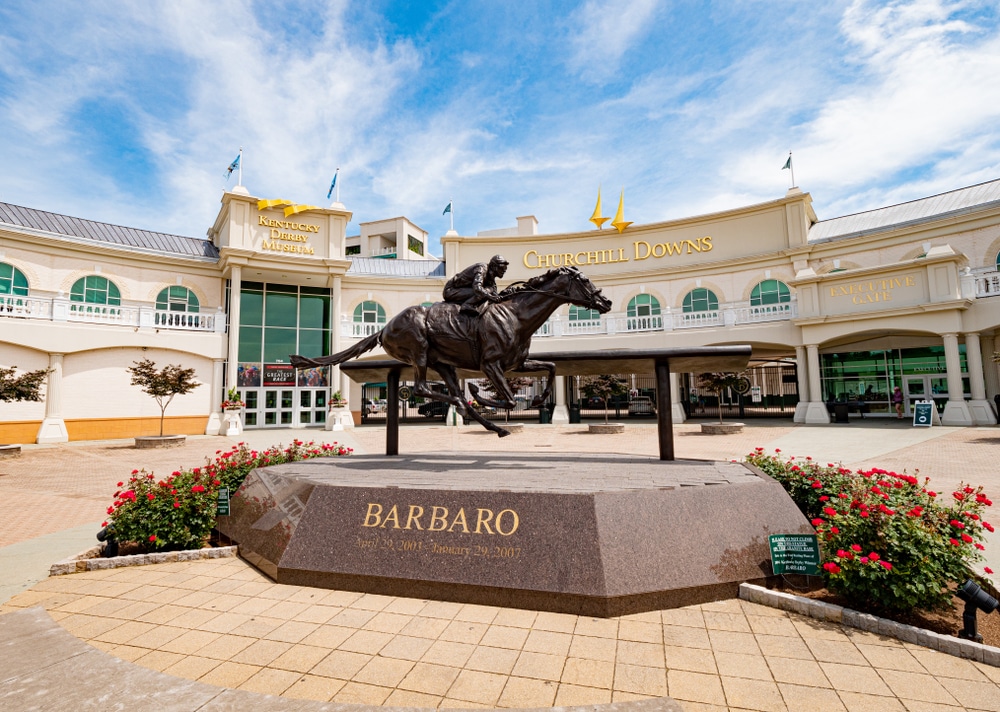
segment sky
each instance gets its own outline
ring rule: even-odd
[[[0,201],[94,220],[202,238],[217,216],[223,191],[237,185],[225,170],[243,147],[243,183],[251,195],[322,206],[337,168],[340,200],[354,215],[347,234],[358,234],[358,223],[404,215],[431,234],[431,254],[441,254],[438,238],[450,228],[444,207],[454,200],[454,227],[461,234],[515,226],[517,216],[535,215],[542,233],[587,231],[599,189],[609,217],[624,192],[625,219],[641,224],[691,216],[782,198],[791,185],[791,171],[781,169],[792,151],[795,180],[823,219],[911,200],[1000,177],[1000,3],[995,1],[753,0],[530,0],[307,0],[303,1],[201,0],[0,0]]]

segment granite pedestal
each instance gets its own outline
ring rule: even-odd
[[[239,545],[240,555],[280,583],[561,612],[605,617],[734,597],[741,582],[765,580],[771,573],[767,542],[769,533],[811,533],[811,526],[777,482],[743,464],[614,456],[473,454],[451,453],[402,457],[366,456],[313,460],[254,470],[232,501],[232,515],[219,518],[219,530]]]

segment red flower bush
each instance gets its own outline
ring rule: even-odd
[[[145,549],[170,550],[200,548],[205,544],[215,523],[218,490],[225,485],[234,494],[247,475],[257,467],[320,457],[350,455],[353,449],[335,443],[318,445],[295,440],[288,448],[273,447],[261,452],[252,450],[242,443],[228,452],[219,452],[202,467],[176,471],[163,480],[156,481],[154,474],[134,469],[128,481],[119,483],[112,504],[107,510],[115,539],[121,542],[135,542]]]
[[[844,596],[852,605],[868,610],[901,611],[917,608],[931,610],[952,605],[949,587],[970,577],[973,564],[982,560],[984,530],[992,532],[992,527],[981,518],[985,508],[993,504],[980,488],[964,485],[954,492],[950,503],[927,488],[928,480],[878,469],[852,471],[835,465],[820,466],[809,460],[795,463],[757,448],[745,460],[780,482],[815,528],[823,551],[823,567],[827,588]]]

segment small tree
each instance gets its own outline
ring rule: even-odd
[[[519,390],[530,385],[534,380],[527,377],[505,377],[505,380],[512,393],[517,394]],[[497,400],[504,397],[498,392],[490,380],[486,379],[482,387],[493,400]],[[505,422],[509,422],[510,409],[504,409],[505,417]]]
[[[155,399],[161,410],[160,427],[159,435],[163,437],[163,427],[166,408],[175,396],[185,394],[202,384],[194,380],[195,369],[186,369],[179,365],[167,365],[161,370],[157,370],[155,362],[145,358],[127,369],[131,374],[131,385],[136,385]]]
[[[0,366],[0,402],[33,401],[38,401],[42,400],[40,389],[51,369],[42,369],[23,373],[19,376],[15,376],[16,367],[4,368]]]
[[[739,387],[746,378],[743,372],[735,373],[705,372],[699,375],[699,386],[708,389],[716,394],[719,408],[719,419],[720,425],[723,421],[722,414],[722,393],[727,389],[732,388],[739,393]]]
[[[600,398],[604,404],[605,425],[608,423],[608,402],[611,397],[625,394],[628,386],[624,380],[612,375],[606,375],[591,376],[582,380],[581,387],[583,394],[589,398]]]

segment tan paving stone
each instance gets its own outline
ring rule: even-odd
[[[611,690],[562,683],[559,685],[554,704],[561,707],[607,704],[611,703]]]
[[[787,709],[792,711],[801,710],[808,710],[812,712],[845,712],[846,708],[836,692],[831,689],[803,686],[785,683],[778,683],[778,687]]]
[[[464,604],[442,601],[429,601],[421,611],[421,616],[432,618],[439,618],[448,620],[452,620],[461,610]]]
[[[765,712],[786,712],[787,708],[784,702],[777,684],[773,682],[742,678],[722,677],[721,681],[728,705],[732,708],[740,708]]]
[[[868,663],[866,659],[852,643],[844,640],[810,639],[806,639],[806,643],[816,660],[820,661],[859,666],[866,666]]]
[[[464,604],[455,616],[454,620],[459,621],[464,621],[476,623],[491,624],[500,610],[498,607],[473,604]]]
[[[371,655],[375,655],[390,642],[394,635],[387,633],[382,633],[374,631],[361,630],[354,633],[338,647],[343,650]]]
[[[1000,684],[1000,668],[995,667],[981,663],[973,662],[974,666],[990,680],[995,683]]]
[[[573,658],[568,658],[563,668],[561,682],[565,684],[611,689],[614,679],[615,666],[613,662]]]
[[[158,627],[151,624],[129,621],[98,635],[94,636],[95,639],[110,643],[123,644],[128,643],[132,640],[140,635],[150,632]]]
[[[345,608],[331,618],[327,623],[331,625],[354,629],[360,629],[369,621],[374,618],[377,612],[368,610],[364,610],[349,608]]]
[[[755,638],[761,652],[765,657],[791,658],[805,660],[815,660],[813,653],[802,639],[782,636],[762,635],[756,635]]]
[[[926,649],[914,649],[909,652],[926,671],[937,677],[943,677],[956,678],[983,682],[988,679],[972,661]]]
[[[167,674],[192,680],[197,680],[224,662],[219,660],[205,657],[186,655],[181,660],[162,671]]]
[[[932,675],[889,670],[881,670],[880,675],[893,693],[903,701],[910,700],[950,705],[958,705],[957,701]]]
[[[236,688],[263,668],[258,666],[243,664],[231,661],[221,663],[218,667],[211,670],[199,679],[200,682],[221,687]]]
[[[281,696],[297,699],[313,700],[322,702],[329,701],[347,682],[331,678],[312,675],[304,675],[284,691]]]
[[[755,638],[752,633],[715,630],[710,630],[708,633],[712,649],[717,652],[755,653],[759,651]]]
[[[664,646],[665,663],[667,668],[701,673],[716,674],[717,669],[714,651],[697,648],[689,648],[678,646]]]
[[[561,678],[566,659],[564,656],[522,651],[519,655],[511,674],[520,677],[548,680],[558,682]]]
[[[957,706],[930,702],[910,700],[902,700],[903,705],[908,712],[960,712],[968,712],[959,706]]]
[[[316,604],[312,604],[299,613],[294,616],[293,620],[310,623],[324,624],[329,621],[342,610],[341,608]]]
[[[532,629],[529,633],[523,645],[523,650],[531,652],[545,653],[555,655],[560,655],[565,657],[568,653],[573,637],[571,634],[556,632],[536,630]]]
[[[269,663],[269,667],[302,673],[310,672],[313,668],[331,652],[329,649],[299,644],[293,646]]]
[[[253,617],[245,623],[229,631],[229,634],[249,637],[262,638],[278,628],[283,622],[281,620],[258,615]],[[171,622],[176,624],[176,621]]]
[[[506,626],[490,625],[478,643],[484,646],[505,648],[518,650],[522,648],[528,636],[530,631],[526,629]]]
[[[838,695],[848,712],[906,712],[905,705],[894,697],[883,697],[845,691],[838,691]]]
[[[552,681],[514,677],[510,677],[507,681],[502,693],[497,703],[497,707],[528,708],[548,707],[553,705],[558,688],[558,684]]]
[[[616,655],[616,661],[623,664],[650,667],[661,667],[665,666],[664,646],[656,644],[619,640]]]
[[[390,658],[374,657],[359,671],[353,677],[353,681],[385,687],[396,688],[413,667],[415,663],[411,661]]]
[[[309,604],[287,600],[282,601],[271,601],[271,606],[263,613],[268,616],[285,620],[293,619],[297,614],[309,608]]]
[[[95,639],[103,634],[116,628],[123,624],[121,620],[80,614],[68,614],[58,621],[61,626],[74,635],[83,639]]]
[[[476,644],[480,641],[487,630],[488,625],[484,623],[477,623],[473,622],[452,620],[439,636],[439,640]]]
[[[169,624],[175,627],[183,628],[191,630],[200,629],[205,630],[204,626],[222,614],[216,611],[201,609],[193,609],[187,608],[183,614],[171,620]]]
[[[262,637],[267,639],[293,643],[301,642],[305,637],[314,632],[319,628],[318,624],[295,621],[286,621]]]
[[[417,599],[397,597],[383,609],[386,612],[404,614],[402,615],[414,616],[418,615],[423,608],[425,608],[428,601],[421,599]]]
[[[352,635],[356,632],[354,629],[331,625],[321,625],[303,638],[299,643],[302,644],[333,649],[338,647]]]
[[[196,654],[211,643],[222,637],[220,634],[203,631],[181,631],[181,634],[174,637],[170,640],[158,646],[162,650],[188,655]]]
[[[432,639],[436,640],[447,627],[449,623],[448,619],[432,618],[425,617],[422,615],[412,619],[400,632],[405,635]],[[332,622],[337,622],[335,617]]]
[[[446,641],[435,641],[420,661],[462,668],[474,652],[476,646],[469,644]]]
[[[559,633],[565,633],[570,634],[574,633],[577,626],[578,617],[574,615],[560,613],[546,612],[539,612],[532,626],[533,630],[547,631]],[[499,609],[496,609],[496,613],[499,613]]]
[[[857,648],[873,667],[923,673],[925,669],[909,650],[901,646],[893,647],[854,642]]]
[[[500,696],[507,681],[507,676],[467,670],[462,670],[448,691],[447,696],[452,699],[459,699],[486,705],[495,705]]]
[[[669,670],[667,676],[669,694],[674,700],[697,702],[719,705],[725,705],[726,701],[720,678],[715,675],[679,670]]]
[[[767,635],[780,636],[800,638],[798,630],[787,617],[748,615],[746,619],[753,633],[757,635]]]
[[[370,656],[346,651],[335,650],[311,669],[311,674],[335,678],[343,680],[349,680],[369,662]]]
[[[138,658],[133,662],[149,669],[161,672],[165,670],[169,667],[183,660],[185,656],[179,654],[156,650],[152,650],[145,655]]]
[[[827,622],[790,613],[789,619],[803,639],[809,640],[848,641],[849,637],[842,626]]]
[[[750,625],[746,617],[741,611],[737,613],[703,610],[703,614],[705,621],[705,627],[711,631],[729,631],[747,633],[752,633]]]
[[[388,688],[354,682],[347,682],[334,696],[332,701],[336,702],[378,706],[383,704],[393,690]]]
[[[813,660],[804,660],[792,658],[769,657],[765,659],[776,682],[818,687],[832,687],[825,674],[817,662]]]
[[[229,658],[233,662],[258,666],[264,666],[268,665],[281,655],[291,648],[291,644],[279,641],[257,640]]]
[[[209,658],[221,660],[228,660],[244,650],[257,641],[257,639],[240,636],[228,635],[218,636],[216,640],[208,644],[198,651],[199,655]]]
[[[438,696],[429,695],[422,693],[398,689],[395,689],[384,702],[386,706],[427,708],[434,709],[440,704],[442,698]]]
[[[614,677],[613,690],[632,693],[650,697],[661,697],[667,695],[666,678],[666,669],[622,664],[616,664]]]
[[[574,632],[575,635],[580,636],[616,639],[619,623],[617,619],[601,619],[585,617],[578,617]]]
[[[573,657],[613,662],[616,658],[617,648],[617,640],[613,638],[605,638],[574,635],[569,650],[569,655]]]
[[[137,617],[137,620],[155,624],[166,624],[171,622],[187,613],[189,609],[171,604],[158,604],[153,609]]]
[[[650,695],[641,694],[618,690],[612,690],[612,702],[615,703],[649,699]]]
[[[360,598],[363,594],[354,592],[346,591],[333,590],[320,597],[317,603],[324,605],[336,606],[344,608],[349,607],[352,603]]]
[[[378,654],[384,657],[415,661],[420,660],[426,653],[434,642],[429,639],[398,635],[392,638],[389,642]]]
[[[492,705],[482,704],[461,700],[444,697],[439,704],[439,709],[457,709],[461,710],[470,709],[493,709]]]
[[[518,658],[520,651],[502,648],[485,647],[480,645],[474,651],[465,665],[465,669],[502,674],[510,674]]]
[[[820,662],[819,665],[834,689],[867,694],[890,696],[892,692],[877,671],[866,665],[847,665],[839,663]]]
[[[972,710],[1000,710],[1000,688],[993,682],[943,677],[939,677],[938,681],[964,708]]]
[[[116,657],[127,661],[132,662],[145,655],[150,654],[148,649],[125,645],[114,645],[108,652]]]
[[[497,625],[524,628],[531,628],[537,615],[537,612],[517,609],[501,609],[493,621],[493,625]]]
[[[461,668],[419,662],[415,664],[398,686],[401,689],[424,693],[431,695],[442,696],[446,694],[460,673]]]
[[[715,659],[719,674],[723,676],[734,677],[740,677],[772,681],[772,675],[765,659],[759,655],[725,652],[715,652]]]
[[[708,629],[685,626],[672,626],[663,626],[663,641],[665,645],[669,645],[691,647],[710,649],[711,645]]]
[[[659,621],[653,622],[645,621],[623,620],[619,623],[618,639],[622,641],[630,641],[657,644],[663,644],[663,626]]]
[[[384,633],[395,634],[399,633],[410,621],[411,617],[406,615],[386,612],[383,611],[378,613],[366,623],[364,624],[363,629]]]

